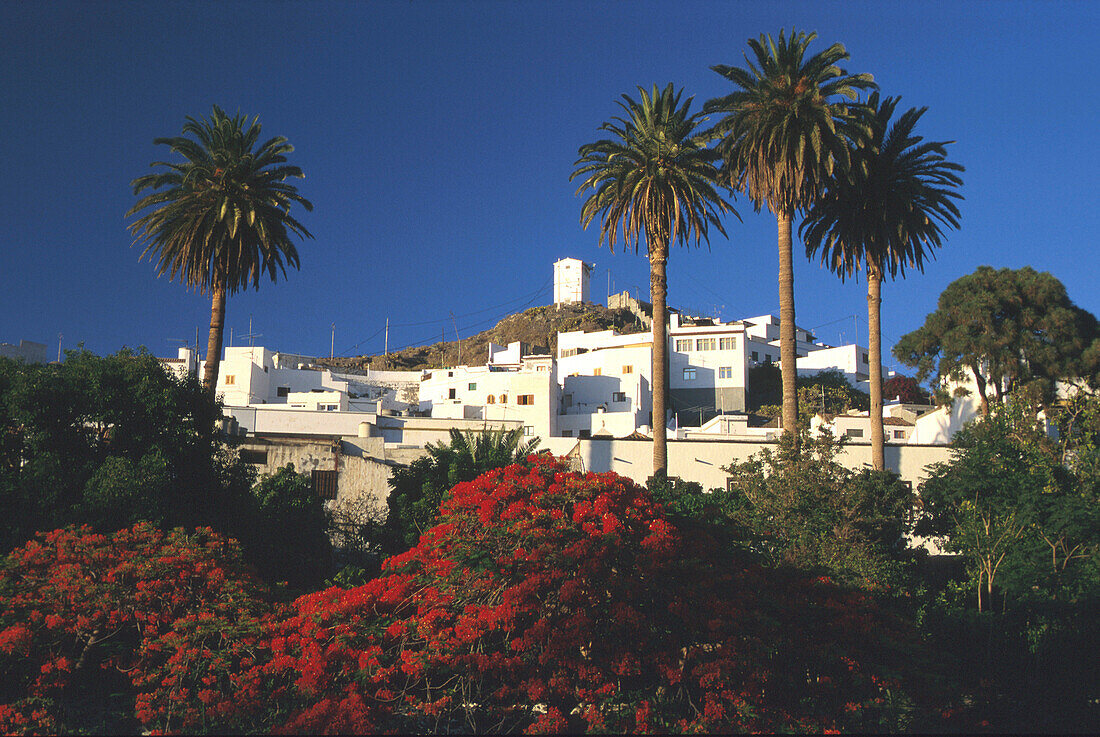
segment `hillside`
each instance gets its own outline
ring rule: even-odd
[[[411,347],[391,352],[387,357],[381,355],[316,359],[316,364],[342,370],[409,370],[439,367],[442,361],[447,365],[483,365],[487,362],[489,341],[503,346],[516,341],[528,343],[535,352],[556,352],[556,333],[580,330],[587,332],[611,329],[627,334],[643,330],[637,319],[628,309],[610,309],[601,305],[591,303],[533,307],[523,312],[507,316],[490,329],[458,341],[437,342],[431,345]]]

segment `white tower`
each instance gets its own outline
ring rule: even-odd
[[[554,305],[589,302],[589,288],[590,274],[595,266],[573,258],[565,258],[554,263]]]

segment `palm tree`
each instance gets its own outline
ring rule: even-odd
[[[600,126],[614,137],[582,146],[570,180],[584,178],[576,194],[592,190],[582,207],[581,222],[585,229],[599,217],[601,246],[605,239],[612,252],[618,242],[637,251],[643,236],[650,266],[652,308],[652,382],[653,472],[667,470],[665,415],[667,387],[666,268],[670,244],[707,241],[710,225],[726,235],[717,215],[735,210],[717,193],[717,152],[707,147],[708,140],[695,132],[704,119],[688,112],[693,96],[680,105],[681,94],[670,84],[660,92],[654,84],[651,93],[639,86],[640,101],[624,94],[619,104],[626,114]]]
[[[161,171],[135,179],[131,184],[135,195],[151,190],[127,212],[127,217],[149,210],[129,226],[137,244],[145,245],[141,256],[156,261],[157,277],[168,273],[171,280],[178,278],[187,286],[212,295],[211,320],[203,384],[212,393],[217,383],[222,346],[226,296],[251,285],[258,289],[261,274],[266,272],[274,283],[280,271],[286,277],[286,265],[299,267],[299,258],[290,234],[312,239],[312,235],[289,213],[293,202],[311,212],[312,206],[286,179],[305,177],[299,167],[286,165],[286,155],[294,150],[284,137],[274,137],[255,148],[262,128],[257,116],[250,122],[239,114],[231,118],[215,105],[211,117],[198,120],[188,117],[182,132],[195,137],[155,138],[154,144],[165,144],[185,159],[179,163],[157,161],[150,164]]]
[[[807,48],[817,35],[792,32],[787,39],[781,30],[777,42],[767,35],[747,41],[757,63],[753,64],[746,55],[746,69],[720,65],[711,68],[738,87],[734,93],[708,101],[703,112],[725,114],[712,131],[722,139],[718,147],[723,157],[722,174],[732,187],[748,194],[758,212],[766,204],[778,222],[780,328],[780,349],[783,395],[783,429],[797,443],[796,347],[791,224],[794,217],[814,203],[830,173],[848,168],[850,143],[867,133],[860,107],[848,104],[861,90],[875,87],[871,74],[850,75],[835,64],[850,57],[841,43],[807,58]]]
[[[924,262],[942,242],[942,226],[958,228],[959,211],[952,199],[961,199],[961,195],[952,189],[963,184],[957,173],[965,168],[947,160],[945,147],[951,142],[926,142],[912,131],[927,108],[909,109],[891,127],[890,122],[899,98],[887,98],[879,102],[878,92],[872,94],[867,104],[872,114],[872,135],[854,154],[856,161],[847,174],[831,179],[823,195],[811,208],[800,229],[808,257],[820,254],[822,263],[843,279],[866,269],[868,291],[869,357],[872,458],[874,469],[884,470],[884,430],[882,421],[881,312],[881,283],[885,275],[903,275],[907,265],[922,271]]]

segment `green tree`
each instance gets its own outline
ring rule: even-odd
[[[1100,368],[1100,329],[1094,316],[1072,303],[1061,282],[1050,274],[1027,267],[1016,270],[981,266],[972,274],[955,279],[940,295],[935,312],[928,315],[923,326],[899,339],[893,355],[907,365],[918,368],[918,381],[934,374],[937,383],[964,380],[969,373],[976,383],[983,417],[990,414],[989,389],[1001,403],[1007,394],[1030,383],[1036,386],[1048,403],[1052,398],[1055,380],[1080,379],[1095,386]]]
[[[954,438],[951,461],[933,465],[922,489],[923,514],[917,532],[938,537],[947,551],[959,553],[967,560],[969,582],[975,591],[978,611],[988,610],[997,591],[1005,597],[1032,597],[1037,591],[1056,597],[1070,596],[1086,587],[1098,593],[1100,553],[1100,487],[1089,463],[1076,468],[1064,466],[1057,443],[1048,437],[1037,418],[1038,402],[1026,392],[997,407],[981,422],[967,426]],[[1081,451],[1094,452],[1088,444]]]
[[[427,455],[416,460],[407,468],[394,470],[390,482],[391,492],[387,500],[388,512],[385,525],[386,539],[384,546],[389,553],[399,552],[416,544],[421,534],[434,524],[441,503],[451,489],[458,483],[472,480],[486,471],[526,461],[527,456],[534,452],[540,442],[538,438],[524,439],[522,427],[507,431],[503,427],[475,432],[450,429],[450,443],[426,444]]]
[[[797,416],[795,316],[791,224],[796,215],[810,207],[824,191],[829,176],[848,169],[851,163],[850,146],[868,134],[863,106],[849,104],[857,98],[857,91],[875,87],[871,74],[850,74],[836,65],[850,56],[840,43],[807,58],[807,49],[817,35],[793,32],[787,38],[781,30],[777,42],[767,35],[747,41],[757,64],[746,58],[746,68],[718,65],[711,68],[737,86],[734,93],[707,101],[703,111],[724,115],[712,132],[722,138],[718,149],[723,156],[722,174],[733,187],[747,194],[758,212],[764,205],[776,216],[778,227],[781,364],[783,375],[783,429],[797,446]]]
[[[195,137],[156,138],[153,143],[166,145],[185,159],[179,163],[156,161],[151,166],[161,171],[137,178],[131,184],[135,196],[149,190],[127,213],[127,217],[148,210],[128,227],[135,237],[135,244],[144,245],[143,255],[156,262],[157,275],[181,280],[186,286],[212,296],[211,324],[202,384],[212,393],[216,386],[222,348],[226,296],[251,285],[258,289],[261,274],[268,273],[273,283],[289,264],[297,269],[300,261],[291,235],[312,238],[304,226],[290,214],[292,204],[301,204],[307,211],[313,208],[286,179],[305,177],[299,167],[287,165],[286,155],[294,150],[284,137],[275,137],[257,146],[261,130],[258,117],[249,122],[240,114],[231,118],[215,105],[211,117],[198,120],[188,117],[182,131]]]
[[[162,525],[212,525],[224,530],[234,517],[231,511],[246,502],[253,474],[224,447],[214,421],[221,413],[212,396],[193,378],[178,380],[166,372],[157,359],[144,351],[125,351],[103,358],[83,350],[68,352],[62,364],[36,365],[0,360],[0,498],[6,513],[0,523],[0,543],[6,551],[30,538],[34,532],[76,523],[93,523],[101,531],[120,529],[143,519]]]
[[[844,443],[827,434],[818,437],[804,436],[799,448],[784,434],[776,451],[767,449],[743,462],[735,462],[723,468],[732,478],[722,502],[722,514],[737,528],[748,547],[772,565],[790,565],[806,569],[822,569],[838,578],[875,585],[897,583],[907,545],[912,493],[893,473],[869,470],[853,472],[836,461]]]
[[[923,271],[924,261],[943,240],[942,227],[958,228],[959,211],[953,200],[962,197],[952,189],[963,184],[957,173],[965,168],[946,159],[946,142],[925,141],[913,131],[927,108],[910,109],[890,125],[899,98],[886,98],[880,102],[878,92],[873,92],[867,104],[871,111],[871,138],[861,141],[854,153],[853,167],[830,178],[822,196],[814,202],[799,230],[809,257],[820,255],[822,263],[843,279],[866,270],[869,337],[869,361],[872,464],[876,470],[885,470],[885,439],[882,414],[883,392],[881,349],[881,285],[885,276],[904,275],[906,265]]]
[[[810,418],[819,413],[827,415],[843,414],[851,410],[867,411],[870,400],[868,395],[850,384],[842,372],[834,369],[820,371],[816,374],[798,377],[797,382],[800,429],[808,427]],[[768,417],[777,417],[781,415],[782,406],[762,403],[756,410],[757,414]],[[775,398],[777,393],[773,388],[769,396]]]
[[[252,489],[252,520],[239,534],[249,560],[255,561],[260,572],[267,581],[285,581],[292,587],[299,589],[312,589],[322,582],[331,562],[331,547],[327,533],[329,519],[323,500],[313,492],[310,476],[296,472],[292,463],[260,479]]]
[[[667,399],[667,292],[666,267],[671,244],[707,241],[710,225],[726,235],[718,214],[735,211],[717,192],[717,154],[707,147],[707,140],[696,131],[702,120],[698,114],[688,114],[693,97],[680,104],[681,93],[670,84],[660,92],[655,85],[650,93],[639,86],[639,102],[624,94],[620,104],[626,117],[617,117],[599,127],[614,137],[582,146],[570,180],[584,178],[576,194],[592,190],[582,207],[581,221],[585,229],[598,217],[600,225],[599,243],[606,241],[612,252],[618,242],[637,251],[643,237],[649,262],[653,311],[652,332],[652,388],[653,468],[654,474],[667,468],[667,448],[665,431]]]

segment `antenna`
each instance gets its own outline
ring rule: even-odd
[[[451,311],[452,323],[455,331],[456,337],[456,342],[458,342],[458,360],[457,365],[462,365],[462,360],[461,351],[462,349],[461,340],[458,333],[457,328],[456,320],[453,311]]]
[[[62,342],[63,334],[59,332],[58,337],[58,356],[57,361],[60,362],[62,355]]]

